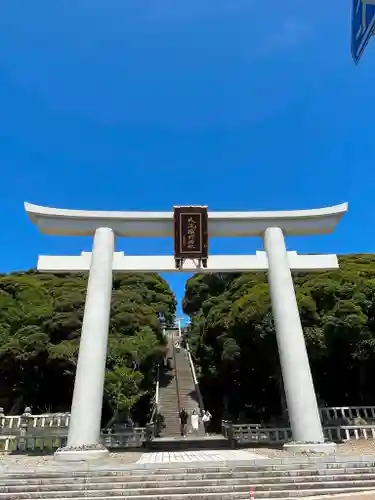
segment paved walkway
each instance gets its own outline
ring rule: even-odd
[[[141,464],[153,464],[151,463],[159,464],[177,462],[203,462],[226,461],[251,460],[258,459],[267,459],[268,457],[253,453],[246,450],[204,450],[200,451],[178,451],[164,452],[144,453],[136,463]]]
[[[225,463],[231,462],[244,463],[268,458],[271,462],[291,459],[295,461],[315,460],[314,455],[310,456],[301,455],[283,450],[261,447],[263,448],[238,449],[234,450],[226,449],[215,450],[213,445],[212,450],[176,451],[154,453],[150,452],[146,453],[141,449],[137,451],[121,451],[111,453],[108,459],[102,464],[95,466],[114,470],[121,469],[133,469],[137,467],[149,469],[164,463],[166,468],[172,468],[186,465],[193,462],[203,464],[205,462],[214,464],[218,462]],[[23,454],[0,454],[0,473],[24,471],[29,470],[37,472],[44,470],[62,470],[64,465],[55,461],[53,455]],[[334,461],[338,460],[342,461],[351,460],[357,461],[364,457],[369,461],[375,461],[375,440],[359,440],[338,445],[337,453],[325,459]],[[95,468],[90,465],[66,464],[65,467],[77,470]],[[316,460],[325,460],[322,456]]]

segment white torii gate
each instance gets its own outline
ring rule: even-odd
[[[173,212],[120,212],[67,210],[43,207],[25,203],[26,212],[42,233],[71,236],[94,236],[92,252],[83,252],[78,256],[39,256],[37,270],[44,272],[76,272],[89,271],[89,276],[72,405],[67,447],[55,453],[55,458],[62,460],[89,460],[107,456],[108,452],[100,443],[100,429],[111,300],[113,271],[132,272],[176,272],[174,256],[129,256],[115,250],[115,237],[173,236]],[[288,444],[301,450],[313,448],[320,451],[328,451],[334,449],[334,444],[325,442],[295,294],[291,271],[318,271],[338,268],[337,255],[301,255],[286,250],[284,235],[308,235],[332,232],[340,219],[348,209],[348,204],[344,204],[332,207],[312,210],[260,212],[208,212],[208,237],[238,237],[259,236],[263,238],[265,252],[258,252],[254,255],[213,255],[208,257],[207,268],[198,268],[192,263],[186,262],[184,272],[245,272],[252,271],[267,272],[280,361],[293,440],[299,444]]]

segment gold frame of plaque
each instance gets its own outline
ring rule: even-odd
[[[188,259],[197,262],[197,267],[207,267],[208,251],[208,206],[175,206],[173,219],[174,223],[174,255],[177,269],[182,269],[184,261]]]

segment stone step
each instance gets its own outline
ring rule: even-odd
[[[0,493],[0,499],[14,500],[14,494],[15,492],[18,500],[25,499],[38,499],[43,498],[56,497],[63,492],[64,498],[75,498],[80,495],[83,491],[90,491],[90,495],[94,497],[100,497],[105,496],[109,497],[118,495],[121,491],[129,497],[140,497],[145,496],[161,498],[167,495],[177,495],[181,498],[184,495],[195,495],[205,493],[249,492],[251,484],[239,484],[212,486],[179,486],[155,487],[155,483],[152,487],[130,488],[126,487],[122,488],[109,488],[107,483],[103,489],[98,488],[95,484],[91,489],[89,484],[80,485],[79,489],[76,484],[74,489],[70,489],[63,485],[58,489],[43,489],[41,488],[36,491],[16,491]],[[353,480],[351,481],[343,481],[309,482],[296,483],[292,482],[282,484],[278,483],[274,484],[258,484],[254,489],[258,498],[260,493],[272,492],[295,491],[297,495],[299,490],[308,491],[319,489],[325,491],[331,489],[355,489],[359,491],[372,488],[375,490],[375,480]]]
[[[160,388],[159,399],[160,411],[164,418],[164,427],[161,432],[161,436],[170,437],[175,436],[179,434],[179,421],[176,414],[178,411],[178,403],[189,410],[199,407],[199,405],[191,396],[195,389],[188,358],[185,351],[176,352],[174,348],[174,338],[168,339],[168,351],[167,356],[171,367],[175,368],[168,371],[168,375],[171,379],[166,387]],[[169,445],[168,449],[176,449],[176,444]],[[155,444],[151,446],[154,449],[160,449]],[[178,383],[178,390],[179,394],[177,396],[177,389],[176,378]],[[204,434],[203,429],[200,429],[200,435]]]
[[[374,490],[371,488],[366,488],[346,487],[344,488],[326,488],[313,490],[290,490],[256,491],[256,499],[263,498],[275,498],[284,499],[328,495],[332,495],[361,492]],[[249,500],[250,491],[230,491],[228,492],[208,492],[181,494],[182,493],[164,494],[157,495],[157,500]],[[90,490],[90,495],[82,494],[84,491],[77,491],[76,497],[68,496],[63,491],[59,491],[54,496],[44,497],[31,497],[33,496],[23,497],[18,496],[15,498],[44,498],[44,500],[49,500],[75,498],[75,500],[93,500],[99,498],[103,500],[150,500],[150,494],[140,494],[135,497],[127,493],[122,495],[112,494],[106,495],[104,491],[100,491],[101,495],[93,495]],[[8,498],[14,500],[14,495],[8,495]],[[137,489],[137,494],[141,491]]]
[[[213,449],[217,450],[228,449],[230,448],[230,443],[226,438],[212,440],[203,436],[198,436],[198,438],[191,439],[189,435],[185,438],[165,440],[165,438],[161,440],[155,438],[148,443],[148,449],[152,451],[175,451],[202,450]],[[170,431],[169,434],[166,438],[170,437]]]
[[[150,481],[149,479],[144,481],[123,481],[103,481],[97,482],[92,480],[86,481],[82,478],[80,482],[72,480],[55,482],[27,484],[14,484],[0,485],[0,493],[46,492],[63,490],[68,491],[95,490],[125,490],[125,491],[137,489],[142,490],[148,489],[153,490],[159,489],[175,491],[181,491],[186,488],[195,489],[216,489],[220,487],[230,488],[246,486],[249,491],[251,486],[258,491],[271,489],[276,485],[281,487],[285,484],[288,488],[292,485],[297,489],[305,488],[306,484],[310,484],[312,489],[316,484],[319,487],[334,483],[338,484],[341,486],[362,484],[372,486],[375,481],[375,474],[364,474],[358,475],[354,474],[352,475],[316,476],[308,477],[304,476],[284,477],[262,478],[253,478],[243,477],[241,478],[190,480]]]
[[[0,475],[2,481],[14,480],[45,479],[56,478],[83,477],[91,478],[92,477],[117,477],[128,476],[133,478],[140,477],[166,478],[187,476],[196,477],[229,474],[231,475],[241,473],[258,475],[269,474],[303,474],[307,473],[328,474],[336,473],[337,469],[343,473],[355,471],[364,471],[375,472],[375,462],[347,461],[325,462],[319,463],[296,462],[290,461],[283,463],[263,464],[229,465],[212,465],[208,466],[203,464],[173,464],[174,468],[165,467],[156,465],[154,469],[144,469],[141,465],[139,468],[118,470],[100,469],[88,471],[72,471],[68,469],[52,470],[45,470],[17,472],[8,472]]]
[[[347,476],[351,478],[366,476],[375,477],[375,467],[371,468],[344,468],[332,470],[328,469],[318,470],[306,470],[302,469],[286,471],[268,471],[264,472],[252,471],[241,471],[214,473],[192,473],[188,474],[181,473],[167,474],[151,473],[153,472],[134,474],[129,471],[120,471],[115,473],[105,474],[90,473],[84,472],[77,473],[73,476],[66,474],[54,474],[42,477],[38,474],[34,474],[30,477],[20,476],[19,478],[1,477],[0,482],[0,486],[54,484],[87,483],[88,480],[92,483],[114,483],[118,482],[123,483],[142,483],[155,481],[159,484],[166,482],[170,483],[175,482],[181,483],[187,480],[196,481],[238,480],[246,479],[255,484],[254,482],[262,479],[266,482],[273,479],[278,480],[283,479],[298,480],[303,480],[318,476],[323,478],[327,476],[333,476],[340,480],[343,475]]]

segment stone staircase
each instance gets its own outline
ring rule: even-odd
[[[180,425],[178,417],[179,409],[175,371],[175,365],[173,343],[173,336],[168,336],[168,345],[167,358],[168,366],[160,369],[159,374],[159,411],[163,417],[163,428],[161,434],[162,437],[171,437],[180,435]]]
[[[181,408],[185,408],[190,415],[193,409],[199,410],[199,405],[189,362],[186,352],[182,347],[179,353],[175,351],[174,346],[175,339],[173,334],[168,334],[168,351],[167,355],[168,363],[168,367],[161,370],[159,378],[159,412],[163,415],[164,421],[164,427],[160,437],[172,437],[180,435],[180,427],[178,415]],[[204,436],[204,427],[200,424],[199,435]]]
[[[375,495],[375,462],[340,462],[311,464],[284,463],[266,465],[209,466],[200,465],[159,469],[144,469],[122,470],[63,471],[45,472],[41,469],[22,473],[0,474],[0,498],[5,500],[40,499],[68,499],[139,500],[249,500],[251,488],[255,499],[270,498],[286,499],[360,492],[373,490]]]
[[[179,400],[181,408],[185,408],[190,415],[194,409],[200,412],[198,397],[196,393],[195,386],[187,354],[185,349],[181,348],[180,352],[175,352],[175,359],[179,396]],[[203,426],[200,426],[200,435],[204,436],[204,430]]]

